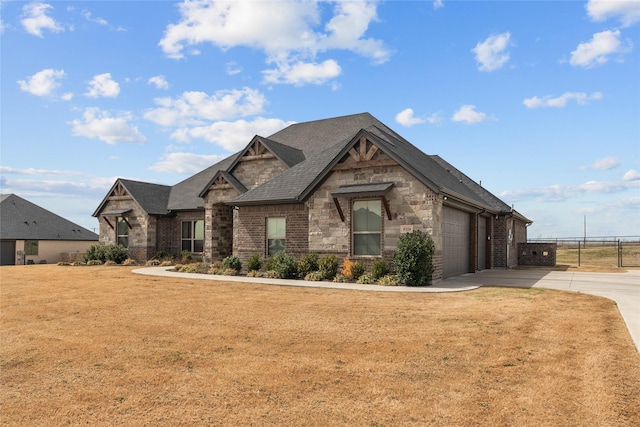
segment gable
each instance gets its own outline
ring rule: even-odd
[[[364,135],[355,141],[348,151],[338,163],[333,168],[333,170],[342,170],[372,167],[396,166],[398,163],[387,155],[381,148]]]

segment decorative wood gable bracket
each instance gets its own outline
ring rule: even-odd
[[[247,148],[245,152],[239,161],[248,161],[258,159],[276,158],[259,139],[255,139]]]
[[[398,164],[394,160],[386,158],[380,158],[383,153],[378,147],[372,143],[363,135],[358,142],[348,151],[348,155],[342,162],[337,164],[333,169],[336,170],[342,170],[357,169],[367,167],[393,166]]]
[[[111,192],[108,197],[108,200],[116,201],[121,200],[128,200],[132,199],[132,198],[125,188],[122,184],[123,183],[118,182]]]
[[[211,183],[210,189],[226,189],[233,188],[233,187],[223,176],[219,175],[219,177],[218,175],[212,184]]]

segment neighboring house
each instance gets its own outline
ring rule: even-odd
[[[98,243],[98,235],[49,211],[34,204],[14,194],[0,195],[0,265],[14,265],[48,263],[56,263],[62,260],[71,260],[81,256],[90,246]]]
[[[434,281],[487,268],[503,268],[517,265],[516,243],[527,241],[526,228],[530,221],[438,156],[427,155],[368,113],[363,113],[292,125],[268,137],[255,136],[243,150],[173,186],[168,186],[118,179],[93,214],[100,221],[100,241],[105,244],[118,242],[129,248],[130,256],[140,259],[152,258],[157,251],[203,253],[206,260],[219,260],[234,253],[244,262],[256,252],[265,257],[281,250],[298,257],[305,253],[330,254],[364,260],[369,265],[377,259],[391,260],[401,234],[421,229],[431,235],[435,242]]]

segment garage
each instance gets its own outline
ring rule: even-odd
[[[15,240],[2,240],[0,243],[0,265],[15,265]]]
[[[469,272],[470,234],[470,221],[471,215],[467,212],[453,208],[449,206],[443,206],[443,234],[443,278],[447,278],[464,274]]]

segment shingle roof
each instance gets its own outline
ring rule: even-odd
[[[450,196],[492,212],[510,212],[509,206],[440,157],[426,154],[369,113],[351,115],[294,124],[268,137],[255,136],[250,144],[257,140],[261,143],[288,167],[284,172],[265,183],[241,194],[231,202],[238,205],[302,202],[327,175],[335,164],[347,153],[348,149],[364,135],[429,188],[438,193]],[[202,197],[216,175],[221,174],[228,180],[236,178],[229,173],[248,147],[171,187],[156,188],[152,195],[142,195],[145,191],[153,188],[131,180],[127,187],[132,186],[132,193],[138,202],[155,212],[203,209],[204,205]]]
[[[167,208],[171,187],[165,185],[155,184],[124,179],[120,179],[120,181],[125,188],[134,199],[142,208],[146,213],[153,215],[163,215],[168,213]]]
[[[98,241],[98,235],[84,228],[14,194],[0,195],[0,238],[22,240],[30,239],[37,240],[67,240]]]

